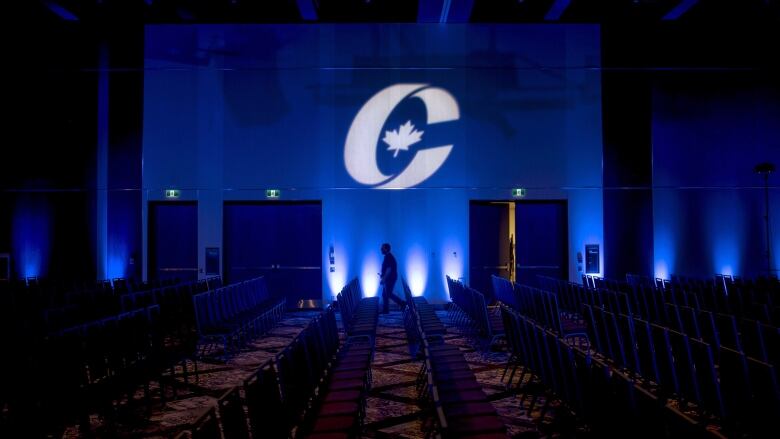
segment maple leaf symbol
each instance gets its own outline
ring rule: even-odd
[[[394,151],[393,157],[396,158],[400,150],[409,150],[409,146],[418,142],[419,142],[424,131],[417,131],[410,120],[403,124],[396,130],[386,131],[385,136],[382,140],[388,145],[387,151]]]

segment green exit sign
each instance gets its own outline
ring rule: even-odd
[[[178,199],[180,196],[180,191],[175,189],[169,189],[165,190],[165,198],[170,199]]]
[[[512,196],[516,198],[522,198],[526,196],[526,189],[524,188],[516,188],[512,189]]]
[[[271,199],[276,199],[280,198],[281,192],[279,189],[267,189],[266,192],[266,198]]]

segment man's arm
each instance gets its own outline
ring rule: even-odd
[[[392,271],[390,267],[387,267],[384,273],[381,275],[380,284],[382,284],[384,283],[387,276],[389,276],[390,272]]]

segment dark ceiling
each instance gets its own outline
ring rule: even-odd
[[[629,22],[649,22],[683,20],[688,22],[721,21],[728,23],[738,20],[758,22],[777,21],[780,16],[780,0],[417,0],[87,0],[29,0],[28,17],[38,20],[60,20],[90,23],[120,22],[155,23],[228,22],[232,23],[303,22],[499,22],[526,23],[573,22],[592,23]]]
[[[11,50],[21,65],[51,68],[91,68],[95,66],[96,48],[102,40],[110,42],[113,54],[112,67],[139,68],[143,60],[143,25],[155,23],[314,23],[359,22],[478,23],[596,23],[602,26],[602,67],[607,68],[769,68],[776,71],[780,49],[780,0],[30,0],[15,4],[23,10],[13,14],[16,31]]]

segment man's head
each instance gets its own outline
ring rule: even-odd
[[[381,253],[384,255],[390,253],[391,247],[389,243],[383,243],[381,246]]]

